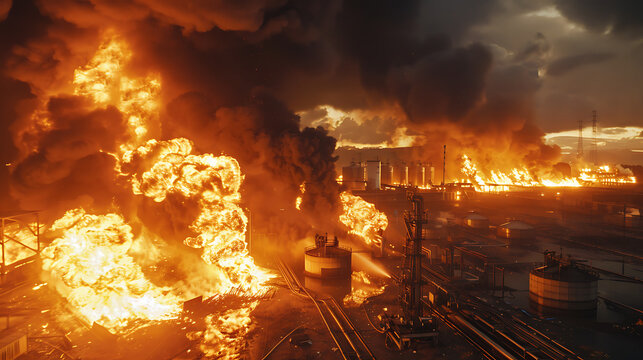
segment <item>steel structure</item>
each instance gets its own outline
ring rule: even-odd
[[[25,212],[23,213],[8,215],[0,217],[0,240],[2,256],[2,261],[0,271],[0,277],[8,273],[13,267],[31,259],[40,252],[40,240],[39,231],[40,225],[38,212]],[[26,252],[28,255],[8,264],[7,248],[9,243],[16,243],[20,248],[28,250]],[[22,231],[26,231],[35,237],[35,247],[26,244],[25,241],[16,235]]]
[[[402,272],[399,280],[401,288],[400,301],[402,316],[385,314],[378,315],[382,329],[386,335],[386,344],[390,347],[395,347],[400,350],[409,348],[413,342],[418,341],[432,340],[433,344],[437,344],[438,338],[437,323],[435,318],[431,316],[424,316],[424,307],[422,301],[422,287],[424,283],[423,278],[422,257],[423,225],[428,224],[428,217],[424,209],[423,198],[411,190],[407,195],[413,206],[411,211],[405,212],[404,217],[407,233]]]
[[[421,302],[422,296],[422,255],[423,225],[428,224],[428,218],[424,210],[423,202],[423,198],[412,192],[407,195],[413,205],[412,210],[404,214],[405,223],[407,234],[401,281],[403,290],[401,301],[402,308],[406,317],[410,319],[415,319],[422,316],[422,306]]]

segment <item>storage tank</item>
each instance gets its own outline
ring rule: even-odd
[[[378,160],[368,160],[366,165],[367,183],[367,189],[372,190],[379,190],[381,187],[381,162]]]
[[[506,223],[500,225],[497,229],[497,235],[500,237],[512,240],[525,240],[534,238],[534,227],[528,224],[518,220],[513,220]]]
[[[305,253],[305,263],[304,265],[305,275],[320,278],[349,278],[351,274],[351,257],[352,253],[351,248],[341,247],[336,236],[329,241],[327,235],[315,235],[315,246],[306,248]]]
[[[478,214],[474,212],[469,212],[464,218],[464,225],[470,228],[475,229],[488,230],[489,226],[489,219],[482,215]]]
[[[342,181],[345,186],[349,189],[364,189],[365,173],[365,168],[358,163],[352,162],[350,166],[346,166],[342,168]]]
[[[575,260],[569,258],[565,259],[560,256],[556,256],[555,252],[545,251],[545,265],[531,270],[529,278],[529,287],[530,299],[533,304],[547,308],[563,310],[593,310],[597,307],[598,285],[599,274],[581,267]]]
[[[387,162],[388,163],[383,163],[381,167],[381,184],[392,185],[393,183],[393,167]]]

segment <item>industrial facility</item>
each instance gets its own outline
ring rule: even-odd
[[[406,1],[0,0],[0,360],[520,360],[626,360],[643,358],[643,101],[643,1]]]

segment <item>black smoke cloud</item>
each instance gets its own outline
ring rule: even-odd
[[[635,0],[613,0],[609,1],[593,0],[555,0],[556,6],[564,16],[573,21],[582,25],[591,30],[603,33],[608,32],[614,35],[627,37],[640,38],[643,34],[643,2]]]
[[[309,221],[322,228],[322,214],[335,213],[338,188],[334,181],[334,139],[322,128],[301,128],[297,112],[328,104],[343,110],[401,108],[398,124],[426,137],[426,157],[444,141],[457,147],[478,150],[483,156],[516,150],[518,160],[543,161],[556,151],[543,146],[540,131],[531,123],[531,98],[540,85],[536,72],[528,62],[530,51],[510,65],[496,66],[486,45],[461,41],[471,26],[487,22],[500,1],[465,1],[458,5],[435,1],[297,1],[261,0],[237,3],[188,1],[176,6],[172,1],[133,0],[129,1],[65,0],[15,4],[4,23],[3,38],[25,26],[16,7],[30,8],[28,36],[6,46],[10,56],[2,61],[8,75],[27,84],[43,103],[53,94],[68,91],[73,70],[87,62],[99,44],[102,32],[115,28],[133,48],[133,57],[127,71],[133,76],[158,73],[163,81],[162,138],[184,136],[192,139],[200,152],[224,153],[238,158],[246,175],[244,198],[251,210],[294,222]],[[60,151],[74,149],[73,141],[63,140],[67,135],[46,131],[35,136],[35,146],[23,147],[12,173],[18,189],[29,177],[31,170],[49,166],[46,154],[60,136]],[[69,170],[53,183],[73,182],[69,177],[87,155],[100,157],[111,142],[86,145],[84,156],[65,158]],[[80,194],[62,190],[56,195],[44,186],[43,206],[55,206],[57,202],[78,199]],[[306,186],[302,213],[294,210],[294,201],[303,182]],[[84,117],[102,110],[120,124],[116,109],[85,109]],[[106,158],[104,171],[93,171],[112,180]],[[31,134],[28,122],[13,134]],[[14,191],[21,201],[28,191]],[[99,204],[105,203],[104,194],[97,194]],[[24,136],[13,137],[20,147]]]
[[[107,208],[111,204],[114,194],[118,193],[118,180],[114,169],[115,159],[106,152],[115,152],[120,144],[127,140],[126,125],[119,111],[115,108],[96,109],[85,99],[77,97],[56,97],[49,100],[46,111],[49,123],[37,142],[37,148],[15,166],[11,175],[11,195],[18,199],[21,209],[50,210],[54,214],[59,214],[69,208],[80,206]]]
[[[552,61],[547,68],[547,74],[553,76],[561,76],[577,68],[606,61],[614,57],[615,55],[611,53],[601,52],[595,52],[591,53],[586,53],[569,56]]]

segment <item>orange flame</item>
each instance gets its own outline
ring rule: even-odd
[[[183,240],[190,247],[202,249],[202,258],[212,272],[215,282],[206,295],[216,295],[234,290],[236,294],[251,298],[268,290],[264,283],[273,276],[255,264],[247,249],[245,237],[248,220],[239,204],[241,199],[239,191],[243,178],[238,162],[233,157],[194,153],[192,141],[182,138],[161,141],[150,139],[150,128],[158,119],[161,85],[159,77],[130,78],[123,71],[131,55],[128,45],[111,33],[87,65],[74,71],[74,93],[92,99],[97,106],[116,106],[128,119],[130,139],[121,145],[119,153],[113,155],[117,160],[116,170],[131,183],[132,193],[150,198],[156,202],[164,202],[169,196],[197,204],[198,213],[188,228],[195,234]],[[140,264],[152,255],[136,247],[149,245],[143,237],[134,238],[131,228],[119,214],[91,215],[80,209],[73,209],[55,222],[52,229],[63,232],[42,252],[43,268],[49,275],[51,284],[90,322],[97,322],[112,330],[121,330],[140,320],[162,320],[175,318],[187,294],[186,284],[178,283],[171,287],[157,286],[146,277]],[[208,355],[214,346],[226,351],[213,350],[227,358],[235,358],[240,351],[242,338],[248,330],[250,321],[249,314],[257,303],[231,310],[220,316],[211,315],[206,320],[207,329],[203,333],[202,350]]]
[[[367,245],[381,243],[381,233],[388,227],[388,220],[385,214],[377,210],[374,205],[364,200],[360,197],[356,196],[344,191],[340,195],[343,211],[339,218],[342,223],[349,228],[349,233],[356,235],[365,241]]]
[[[197,236],[185,238],[184,243],[190,247],[203,249],[202,258],[206,263],[216,265],[223,272],[218,292],[226,292],[234,288],[248,294],[258,294],[267,290],[262,284],[272,276],[256,266],[247,249],[245,238],[248,219],[238,204],[241,198],[239,191],[243,177],[238,163],[234,158],[227,156],[214,156],[210,154],[196,155],[192,154],[192,143],[187,139],[179,138],[166,141],[149,140],[147,144],[125,154],[123,164],[128,165],[134,158],[139,158],[152,165],[146,172],[132,176],[132,189],[135,194],[142,194],[158,202],[164,201],[169,194],[182,197],[186,200],[197,201],[200,213],[189,227]]]
[[[564,178],[537,178],[525,167],[513,169],[507,173],[497,170],[491,170],[488,176],[479,171],[476,165],[467,155],[462,155],[462,161],[461,173],[467,177],[460,182],[469,182],[473,184],[477,191],[507,191],[512,187],[574,187],[589,186],[594,184],[609,185],[636,183],[636,179],[632,176],[619,174],[618,170],[611,170],[608,165],[601,166],[595,169],[587,168],[581,170],[578,177]]]
[[[43,270],[48,271],[52,282],[60,281],[55,287],[89,322],[98,322],[111,329],[122,329],[135,319],[162,320],[176,317],[180,310],[180,299],[168,288],[155,286],[144,275],[141,268],[129,254],[133,241],[131,228],[120,215],[111,213],[104,215],[90,215],[80,208],[69,211],[52,225],[51,230],[63,230],[62,236],[56,239],[41,252]]]

